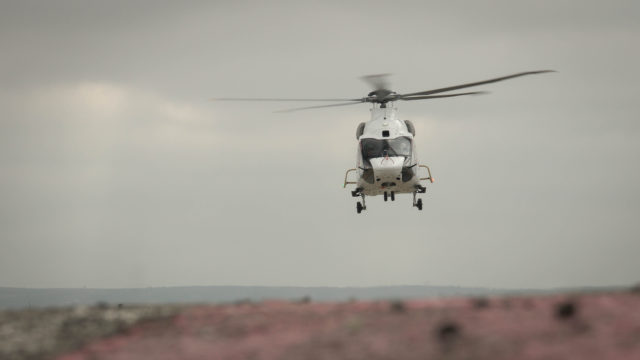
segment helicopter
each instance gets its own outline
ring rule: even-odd
[[[299,98],[215,98],[210,100],[253,101],[292,101],[311,102],[315,101],[340,102],[331,104],[293,108],[277,111],[284,112],[343,106],[364,103],[372,103],[370,121],[360,123],[355,130],[358,143],[356,167],[347,170],[345,174],[343,188],[349,185],[355,185],[355,189],[351,191],[352,197],[362,198],[356,204],[356,210],[358,214],[367,209],[365,200],[367,196],[383,196],[385,202],[389,200],[395,201],[396,194],[412,194],[413,198],[412,206],[421,211],[423,207],[422,199],[417,195],[426,193],[427,188],[421,181],[435,182],[428,165],[419,164],[414,140],[416,135],[414,124],[409,120],[400,120],[395,101],[409,101],[486,94],[486,91],[478,91],[455,93],[448,93],[455,90],[497,82],[527,75],[555,72],[553,69],[523,72],[486,80],[423,91],[401,94],[391,90],[386,80],[389,74],[366,75],[361,78],[375,89],[362,98],[303,99]],[[351,173],[356,174],[356,179],[348,180]],[[424,176],[418,174],[421,168]]]

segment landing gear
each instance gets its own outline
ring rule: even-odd
[[[423,207],[422,199],[417,199],[416,201],[416,194],[420,191],[417,191],[413,193],[413,206],[416,207],[421,211]]]
[[[395,192],[393,191],[390,192],[390,196],[391,201],[395,201]],[[385,203],[388,200],[389,194],[385,191],[383,194]]]
[[[356,209],[358,214],[359,214],[363,211],[361,210],[366,210],[365,194],[361,194],[362,200],[362,202],[357,202]]]

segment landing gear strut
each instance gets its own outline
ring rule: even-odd
[[[417,191],[415,192],[413,192],[413,206],[416,207],[421,211],[423,207],[422,200],[423,199],[417,199],[416,201],[416,197]]]
[[[365,194],[361,194],[362,200],[362,202],[357,202],[356,210],[359,215],[362,211],[362,210],[366,210]]]

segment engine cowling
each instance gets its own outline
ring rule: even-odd
[[[414,136],[415,136],[415,128],[413,124],[410,120],[406,120],[404,121],[408,131]]]
[[[359,139],[362,135],[364,131],[365,125],[365,123],[363,122],[359,124],[356,130],[356,139],[360,140]]]

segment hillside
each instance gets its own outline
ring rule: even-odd
[[[640,289],[629,291],[597,292],[524,296],[465,297],[394,301],[355,301],[318,303],[303,299],[295,302],[275,301],[254,302],[246,301],[223,305],[129,307],[125,306],[109,306],[11,311],[0,311],[0,358],[13,359],[39,358],[56,354],[62,360],[99,359],[280,359],[634,359],[640,358]]]
[[[498,289],[443,286],[392,286],[370,287],[279,287],[257,286],[193,286],[189,287],[172,287],[113,289],[35,289],[0,287],[0,309],[10,309],[71,306],[77,305],[114,304],[159,304],[220,303],[247,300],[255,301],[268,300],[293,300],[303,298],[309,298],[315,301],[346,301],[351,299],[366,300],[404,299],[449,296],[502,294],[510,291]]]

